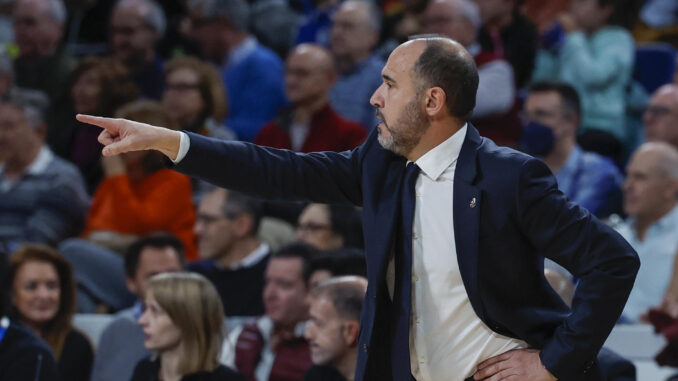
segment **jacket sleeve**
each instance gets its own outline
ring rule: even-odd
[[[523,164],[517,192],[517,214],[522,231],[536,250],[563,266],[579,279],[572,305],[572,312],[556,330],[541,352],[541,360],[548,370],[559,379],[566,380],[584,379],[584,375],[593,364],[597,354],[620,315],[633,285],[639,266],[638,256],[623,238],[584,209],[568,201],[557,188],[555,180],[544,163],[535,159],[530,159]]]
[[[311,201],[325,203],[352,203],[358,205],[362,205],[361,180],[361,153],[365,148],[365,144],[352,151],[340,152],[296,153],[292,151],[262,147],[243,142],[222,141],[189,133],[190,147],[187,154],[174,168],[178,171],[204,180],[216,185],[265,198],[274,198]],[[376,132],[370,141],[376,140]]]

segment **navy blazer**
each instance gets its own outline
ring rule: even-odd
[[[541,350],[541,360],[548,370],[560,380],[598,379],[596,355],[620,315],[633,284],[639,263],[637,255],[624,239],[585,210],[572,203],[558,190],[555,179],[542,161],[508,148],[496,146],[491,140],[480,137],[476,129],[469,124],[455,170],[453,212],[457,254],[449,253],[451,260],[457,260],[472,307],[480,319],[495,332],[527,342],[530,346]],[[401,184],[404,177],[406,159],[382,148],[377,142],[377,132],[373,131],[364,144],[352,151],[339,153],[329,152],[304,154],[255,146],[248,143],[219,141],[190,133],[190,150],[175,169],[224,187],[268,198],[302,199],[324,203],[344,202],[362,206],[368,281],[368,287],[361,319],[356,381],[390,379],[389,297],[385,285],[385,273],[395,240]],[[551,258],[580,279],[571,311],[548,284],[543,275],[543,257]]]

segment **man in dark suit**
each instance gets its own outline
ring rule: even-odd
[[[394,50],[382,72],[383,82],[370,99],[382,121],[363,145],[352,152],[299,154],[236,142],[225,142],[128,121],[82,116],[78,119],[105,128],[100,137],[106,156],[137,149],[158,149],[176,163],[175,169],[236,190],[266,197],[302,198],[325,203],[352,203],[363,207],[368,286],[362,314],[356,380],[502,380],[600,380],[596,356],[622,310],[639,266],[637,255],[623,239],[583,209],[569,202],[559,190],[545,163],[481,138],[474,127],[465,123],[474,106],[478,77],[472,58],[457,42],[443,38],[431,37],[408,41]],[[571,311],[548,285],[543,275],[543,256],[550,257],[580,279]]]

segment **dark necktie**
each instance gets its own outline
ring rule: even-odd
[[[401,199],[400,227],[394,256],[395,272],[395,280],[393,302],[393,326],[394,330],[392,346],[392,371],[394,381],[412,381],[410,362],[409,339],[412,275],[412,254],[413,238],[412,229],[414,220],[415,200],[415,185],[420,169],[415,163],[409,163],[406,168]]]

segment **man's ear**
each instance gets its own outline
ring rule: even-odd
[[[256,236],[257,232],[250,232],[253,228],[254,222],[252,218],[247,213],[242,213],[234,220],[236,232],[238,237],[245,237],[251,234]]]
[[[127,276],[125,278],[125,283],[129,291],[135,295],[138,295],[139,290],[140,291],[137,286],[133,279]]]
[[[350,347],[358,346],[357,345],[359,337],[359,322],[354,320],[350,320],[345,322],[342,332],[342,336],[346,345]]]
[[[427,89],[424,98],[425,103],[424,106],[426,114],[430,117],[438,116],[445,109],[446,101],[446,95],[443,89],[439,87],[434,87]]]
[[[47,131],[47,126],[45,123],[41,123],[40,125],[33,127],[33,129],[35,133],[42,142],[46,139]]]

